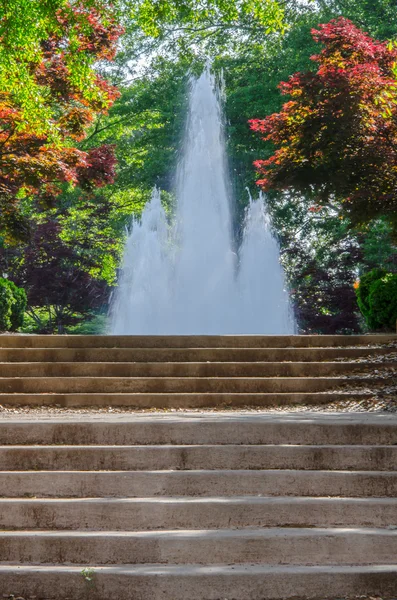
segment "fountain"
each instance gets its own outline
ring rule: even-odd
[[[231,210],[220,103],[212,76],[206,71],[192,84],[183,155],[178,168],[176,190],[177,202],[171,225],[161,202],[160,191],[155,188],[151,199],[144,208],[141,219],[133,222],[126,244],[119,284],[112,306],[110,325],[113,334],[292,334],[295,328],[279,256],[279,248],[271,229],[271,225],[263,197],[250,201],[246,213],[242,243],[236,253],[232,232]]]

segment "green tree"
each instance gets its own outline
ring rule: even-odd
[[[317,4],[324,17],[331,19],[342,15],[351,20],[358,26],[364,29],[373,36],[379,39],[391,39],[395,37],[397,32],[397,21],[396,4],[395,0],[317,0]]]
[[[86,151],[100,143],[114,147],[117,160],[117,176],[114,183],[97,191],[93,190],[89,199],[77,189],[66,191],[62,196],[57,210],[63,229],[63,237],[69,241],[83,234],[90,243],[92,252],[99,252],[103,258],[103,267],[109,284],[114,283],[117,265],[120,260],[127,227],[131,225],[131,219],[139,217],[156,184],[163,192],[163,200],[167,209],[171,208],[174,198],[173,193],[174,173],[185,123],[189,75],[187,62],[183,61],[177,63],[159,58],[152,67],[156,68],[151,77],[142,76],[123,89],[119,100],[110,110],[108,115],[99,118],[80,147]]]
[[[23,121],[35,130],[36,134],[47,134],[58,135],[53,121],[58,112],[57,100],[61,99],[66,77],[70,87],[89,104],[104,108],[108,105],[108,92],[104,81],[100,80],[94,69],[95,61],[113,58],[115,53],[115,43],[122,30],[118,24],[114,8],[100,0],[84,0],[78,3],[68,0],[42,0],[35,2],[28,0],[3,0],[0,5],[0,91],[4,94],[10,94],[13,103],[20,108]]]
[[[118,56],[119,76],[126,72],[135,77],[142,67],[150,62],[153,57],[166,56],[177,61],[181,58],[185,58],[192,64],[196,59],[212,60],[221,54],[240,51],[248,44],[256,44],[263,47],[264,41],[270,36],[285,31],[288,5],[294,5],[293,0],[134,0],[127,0],[124,4],[124,17],[123,21],[126,31],[123,41],[123,47]]]

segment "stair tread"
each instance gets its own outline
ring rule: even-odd
[[[0,446],[0,452],[4,451],[20,449],[44,451],[48,450],[67,451],[80,451],[85,449],[98,451],[111,450],[128,450],[135,449],[139,450],[148,449],[197,449],[201,448],[218,450],[223,448],[230,449],[229,448],[247,450],[254,449],[263,449],[290,448],[296,450],[301,449],[309,449],[313,450],[322,449],[333,449],[338,451],[349,450],[394,449],[397,453],[397,446],[394,444],[370,444],[366,445],[362,444],[291,444],[287,443],[283,444],[235,444],[231,443],[217,444],[173,444],[165,443],[163,444],[126,444],[122,445],[110,444],[77,444],[73,445],[63,444],[47,444],[43,445],[37,444],[9,444],[5,446]]]
[[[109,497],[57,497],[36,497],[32,498],[22,497],[0,497],[0,505],[11,504],[15,505],[20,503],[29,505],[44,504],[92,504],[117,505],[126,504],[130,505],[142,503],[149,504],[224,504],[299,504],[303,503],[310,504],[324,503],[329,504],[372,504],[397,505],[397,497],[365,497],[323,496],[253,496],[247,495],[225,496],[216,496],[212,495],[204,496],[162,496],[129,497],[125,496]]]
[[[5,397],[35,397],[40,396],[57,398],[58,397],[124,397],[150,396],[157,397],[181,397],[185,396],[189,397],[196,396],[245,397],[275,397],[279,396],[284,397],[294,396],[311,397],[317,396],[322,397],[331,397],[346,396],[350,397],[365,396],[373,396],[373,392],[364,390],[355,392],[345,391],[343,389],[336,392],[332,390],[304,391],[295,391],[258,392],[254,391],[250,392],[230,391],[205,391],[195,392],[191,391],[181,392],[153,392],[135,391],[113,392],[86,392],[82,391],[72,392],[63,391],[59,392],[52,392],[48,391],[38,392],[22,392],[0,391],[0,398]],[[23,378],[14,378],[18,380]],[[303,378],[294,378],[298,380]],[[351,381],[350,377],[347,381]],[[71,379],[76,379],[72,376]],[[328,377],[323,379],[329,379]]]
[[[12,474],[16,476],[28,474],[35,476],[43,475],[50,476],[55,474],[70,475],[78,475],[83,474],[94,477],[98,475],[107,475],[111,476],[116,475],[124,476],[136,474],[143,477],[148,476],[164,474],[183,478],[190,475],[205,476],[210,475],[211,477],[218,474],[226,474],[226,476],[243,475],[250,475],[254,476],[263,475],[268,475],[272,477],[283,474],[288,475],[300,475],[303,477],[326,475],[335,476],[342,474],[352,477],[397,477],[397,471],[348,470],[344,469],[337,469],[333,470],[327,469],[253,469],[226,469],[222,468],[214,469],[203,469],[187,469],[183,470],[173,469],[154,469],[138,470],[134,469],[122,470],[118,469],[112,470],[107,469],[93,470],[88,469],[74,470],[30,470],[32,469],[18,471],[10,470],[0,470],[0,474]]]
[[[218,564],[207,565],[187,564],[180,565],[152,563],[148,564],[102,566],[81,564],[72,566],[50,565],[29,566],[14,564],[0,566],[0,576],[3,590],[9,595],[14,594],[47,598],[68,599],[85,600],[88,596],[96,599],[113,598],[152,600],[171,598],[175,600],[195,600],[229,598],[236,600],[259,600],[265,598],[277,600],[284,598],[323,598],[325,588],[329,597],[373,597],[396,598],[396,584],[397,564],[376,564],[368,566],[329,566],[249,564],[237,564],[232,565]]]
[[[184,529],[262,527],[347,527],[358,526],[388,528],[397,523],[397,497],[389,497],[321,496],[248,496],[244,493],[236,496],[222,495],[218,493],[199,496],[181,496],[171,492],[164,496],[126,497],[120,493],[118,497],[99,497],[93,493],[80,498],[75,496],[53,497],[0,497],[0,521],[2,530],[17,530],[23,528],[30,530],[88,530],[92,531],[113,530],[121,531],[138,530]]]
[[[52,346],[27,346],[23,345],[17,346],[2,346],[0,341],[0,350],[5,351],[12,351],[19,350],[29,352],[42,351],[77,350],[81,351],[104,350],[107,352],[123,350],[132,351],[178,351],[183,352],[200,350],[199,351],[213,350],[217,351],[244,350],[257,351],[288,350],[309,350],[314,352],[322,350],[351,350],[388,351],[392,351],[395,349],[377,345],[383,343],[392,342],[397,339],[397,335],[384,336],[388,339],[366,344],[361,343],[349,345],[337,346],[321,345],[309,346],[296,346],[292,345],[286,346],[205,346],[135,346],[79,346],[68,345]],[[350,340],[355,336],[348,336]],[[321,338],[327,337],[322,334]]]
[[[47,530],[43,529],[29,530],[0,531],[0,538],[17,538],[21,537],[50,538],[62,537],[99,538],[105,537],[130,538],[192,538],[196,539],[201,536],[208,538],[240,538],[305,537],[311,537],[334,536],[345,537],[353,534],[359,536],[375,535],[390,538],[397,537],[397,530],[392,529],[368,527],[274,527],[255,528],[246,527],[245,528],[219,529],[177,529],[143,530],[124,531],[112,530],[95,531],[87,530]]]
[[[359,566],[353,565],[327,565],[323,566],[309,565],[275,565],[261,564],[257,565],[243,564],[226,565],[222,564],[200,565],[189,564],[177,565],[160,563],[131,565],[114,565],[108,566],[98,565],[89,565],[98,572],[113,574],[150,575],[156,574],[184,575],[182,576],[212,574],[216,576],[229,573],[236,575],[240,573],[264,574],[277,573],[285,574],[292,573],[328,573],[333,575],[347,573],[397,573],[397,561],[396,564]],[[12,570],[17,569],[19,573],[25,572],[29,573],[51,571],[67,572],[81,574],[82,569],[87,568],[87,565],[69,566],[49,564],[45,565],[22,565],[17,564],[0,565],[0,575]]]
[[[208,361],[204,360],[186,361],[173,361],[165,360],[160,362],[156,361],[155,362],[147,361],[143,362],[137,361],[119,361],[115,362],[110,360],[102,361],[93,361],[89,360],[83,361],[38,361],[10,361],[0,360],[0,366],[9,365],[23,366],[32,365],[41,365],[50,366],[55,365],[59,366],[70,365],[78,365],[82,362],[87,365],[95,366],[108,365],[115,365],[125,366],[129,365],[152,366],[165,365],[169,366],[182,365],[186,366],[197,365],[210,365],[222,366],[227,365],[243,367],[249,365],[277,366],[281,364],[284,365],[309,365],[313,366],[332,365],[346,365],[359,367],[362,366],[373,366],[377,364],[371,361],[360,360],[360,362],[344,360],[311,361],[310,364],[306,361],[297,360],[293,361],[265,361],[261,360],[249,361],[235,361],[231,360],[225,361],[220,361],[214,360]],[[397,362],[393,360],[386,363],[379,363],[381,367],[392,365]]]
[[[20,347],[21,343],[25,347],[38,347],[42,346],[51,347],[139,347],[202,347],[203,345],[220,347],[241,346],[245,344],[256,347],[274,343],[279,346],[285,347],[294,346],[315,346],[323,344],[336,346],[351,345],[373,345],[391,342],[396,339],[396,334],[344,335],[215,335],[122,335],[118,336],[112,335],[76,335],[70,336],[54,335],[50,336],[42,335],[10,335],[0,336],[0,346],[4,348]]]
[[[66,376],[57,376],[57,379],[78,379],[99,380],[106,379],[147,380],[145,379],[156,380],[182,380],[216,380],[229,381],[231,377],[225,376],[220,377],[212,376],[127,376],[81,376],[71,375],[70,377]],[[315,380],[336,380],[351,381],[364,379],[358,375],[356,376],[349,376],[343,375],[335,376],[332,375],[328,376],[321,376],[315,377],[305,376],[304,379]],[[299,380],[303,377],[289,376],[269,376],[259,377],[255,376],[249,377],[235,376],[232,380],[257,380],[280,379],[295,379]],[[0,377],[0,381],[20,379],[31,380],[44,379],[48,376],[29,376],[23,377],[11,376],[9,377]],[[370,380],[375,380],[380,379],[379,377],[375,377]],[[390,377],[394,377],[392,373]]]
[[[64,423],[95,427],[106,424],[140,425],[144,423],[156,425],[161,422],[163,427],[173,425],[184,426],[188,424],[208,424],[224,426],[230,424],[234,425],[238,424],[250,426],[257,423],[262,427],[266,422],[270,425],[281,424],[287,427],[327,425],[338,429],[341,425],[358,426],[366,425],[379,427],[396,431],[396,439],[394,443],[397,443],[397,413],[383,414],[360,412],[337,412],[323,413],[307,411],[298,413],[285,411],[281,413],[275,412],[255,413],[234,411],[215,412],[210,410],[203,410],[198,413],[187,411],[164,412],[154,413],[124,413],[111,414],[95,413],[88,415],[84,413],[78,416],[67,414],[58,414],[47,417],[21,415],[9,418],[2,418],[0,412],[0,425],[8,426],[13,425],[31,425],[33,421],[35,425],[49,428]]]

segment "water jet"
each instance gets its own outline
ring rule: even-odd
[[[250,201],[246,212],[242,242],[236,253],[232,230],[231,206],[220,103],[213,77],[206,71],[192,84],[183,154],[177,170],[176,197],[176,208],[171,225],[161,202],[160,190],[156,189],[144,209],[140,220],[133,222],[126,244],[119,284],[112,307],[111,334],[171,335],[176,334],[294,334],[295,327],[282,268],[280,264],[278,243],[272,232],[270,220],[262,195]]]

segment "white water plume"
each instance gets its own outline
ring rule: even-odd
[[[192,85],[183,156],[178,168],[176,192],[177,201],[173,224],[169,225],[165,211],[161,204],[160,191],[155,188],[151,200],[145,207],[140,221],[134,221],[127,240],[119,283],[112,307],[111,333],[118,334],[294,334],[294,325],[279,256],[279,247],[272,233],[270,222],[262,195],[256,200],[251,199],[246,214],[243,239],[237,255],[233,248],[231,213],[220,105],[213,80],[207,71]]]

